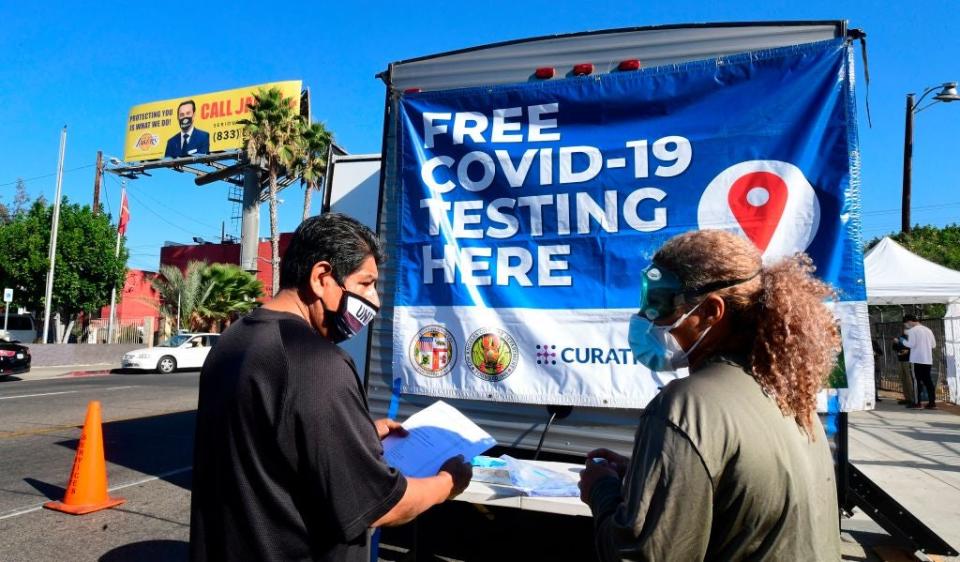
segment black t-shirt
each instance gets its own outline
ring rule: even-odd
[[[367,528],[396,504],[406,491],[406,479],[383,462],[382,448],[368,410],[365,394],[350,357],[295,315],[260,308],[227,329],[206,360],[200,378],[191,509],[191,558],[196,561],[215,560],[364,560],[367,555]]]

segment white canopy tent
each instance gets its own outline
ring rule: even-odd
[[[874,305],[889,304],[901,304],[960,303],[960,272],[934,263],[914,254],[886,236],[866,254],[864,261],[868,304]]]
[[[886,236],[865,255],[864,263],[867,296],[869,305],[924,304],[940,303],[948,305],[944,325],[945,340],[942,344],[947,367],[947,380],[952,401],[957,404],[960,387],[960,319],[960,272],[934,263],[914,254]]]

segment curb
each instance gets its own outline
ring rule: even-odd
[[[104,370],[76,371],[72,371],[59,376],[63,377],[82,377],[105,376],[111,374],[111,369],[106,369]]]
[[[68,368],[85,367],[103,367],[113,365],[113,363],[105,362],[101,363],[77,364],[75,363],[55,365],[48,365],[32,364],[30,368],[43,369]]]

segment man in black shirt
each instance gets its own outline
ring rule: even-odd
[[[898,401],[898,404],[913,405],[919,401],[916,397],[917,386],[912,371],[909,361],[910,349],[904,345],[905,336],[902,335],[893,341],[892,345],[893,349],[897,355],[899,371],[904,398],[904,400]]]
[[[280,292],[267,304],[229,327],[208,357],[201,372],[195,448],[191,514],[191,559],[196,560],[366,560],[368,528],[401,524],[462,491],[471,479],[470,465],[460,456],[448,460],[435,477],[408,479],[384,463],[380,439],[391,433],[404,433],[397,421],[370,419],[364,390],[351,358],[335,344],[355,335],[373,318],[379,305],[376,286],[383,253],[372,231],[344,215],[328,214],[305,220],[296,231],[281,263]]]

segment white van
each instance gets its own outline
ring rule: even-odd
[[[0,338],[12,341],[17,341],[28,344],[34,343],[37,338],[37,331],[36,324],[32,316],[28,314],[10,314],[6,321],[7,331],[6,337],[2,336],[3,329],[0,330]],[[0,324],[0,328],[4,325]]]

